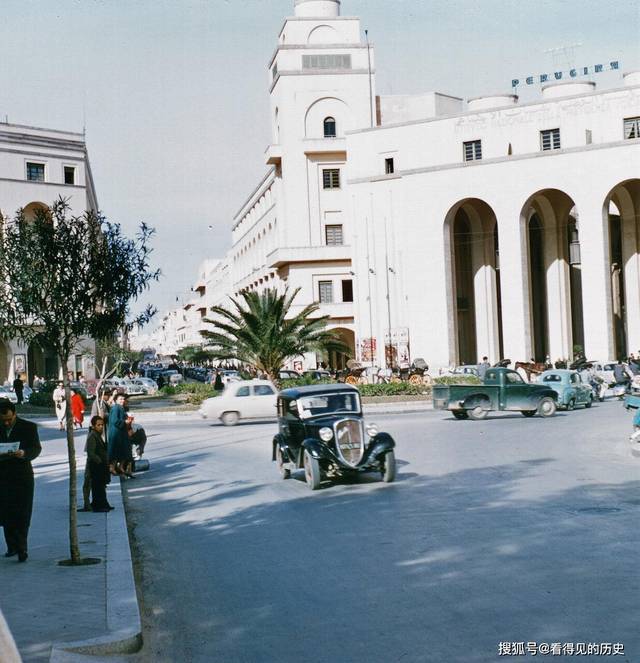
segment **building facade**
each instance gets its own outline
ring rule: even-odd
[[[80,215],[87,210],[97,210],[97,202],[85,140],[84,134],[37,128],[0,122],[0,223],[14,217],[18,209],[23,209],[26,219],[32,218],[38,209],[47,207],[60,197],[68,199],[72,214]],[[31,384],[35,375],[47,378],[58,379],[61,368],[55,354],[43,344],[35,341],[27,347],[16,340],[3,337],[0,328],[0,384],[13,381],[17,374]],[[88,378],[95,377],[95,344],[88,340],[78,347],[66,369],[76,375],[81,374]]]

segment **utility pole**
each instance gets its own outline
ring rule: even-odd
[[[371,63],[370,46],[368,36],[368,30],[365,30],[365,34],[367,47],[368,69],[369,96],[370,106],[370,125],[373,129],[374,126],[373,107],[372,75],[371,67]]]

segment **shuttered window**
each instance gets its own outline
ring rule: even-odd
[[[333,303],[333,281],[319,281],[319,303]]]
[[[482,155],[481,140],[475,140],[463,142],[463,151],[464,161],[482,160]]]
[[[540,131],[541,147],[542,151],[547,151],[551,150],[560,149],[561,145],[560,140],[560,128]]]
[[[343,225],[326,225],[325,229],[326,245],[343,245]]]
[[[315,54],[311,55],[302,55],[302,63],[303,69],[327,70],[342,69],[351,69],[351,55],[343,54]]]
[[[323,169],[323,189],[329,189],[340,188],[340,169]]]
[[[635,117],[631,118],[624,118],[624,138],[627,139],[640,138],[640,117]]]

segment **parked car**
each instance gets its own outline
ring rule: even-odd
[[[331,375],[329,371],[322,369],[315,369],[313,370],[308,370],[304,371],[303,376],[306,377],[310,377],[311,379],[319,381],[324,380],[331,380]]]
[[[4,399],[8,400],[14,404],[18,402],[16,394],[9,387],[5,386],[0,386],[0,400]]]
[[[563,407],[568,410],[572,410],[579,405],[583,405],[587,408],[590,408],[595,398],[593,389],[590,384],[583,382],[579,373],[574,370],[562,369],[546,370],[538,377],[537,382],[545,385],[551,388],[558,394],[557,403],[559,407]]]
[[[461,365],[463,366],[458,366],[453,369],[452,374],[455,375],[472,375],[477,377],[479,376],[478,367],[477,365]]]
[[[158,386],[156,382],[149,378],[132,378],[131,383],[139,387],[144,395],[155,395],[158,391]]]
[[[184,379],[181,373],[174,369],[169,369],[171,370],[166,370],[161,373],[163,377],[168,384],[175,385],[182,383]]]
[[[365,424],[362,413],[360,394],[354,386],[342,384],[331,384],[285,389],[278,395],[278,419],[279,431],[272,441],[272,456],[283,479],[289,478],[292,472],[304,467],[306,482],[310,489],[317,490],[323,480],[370,471],[380,472],[384,482],[392,482],[396,477],[395,443],[390,434],[380,431],[374,423]]]
[[[279,376],[278,376],[280,380],[297,379],[302,376],[297,371],[284,369],[279,371]]]
[[[133,384],[131,380],[114,377],[104,380],[102,389],[116,389],[129,396],[143,394],[144,392],[140,385]]]
[[[492,368],[487,370],[483,385],[434,385],[433,390],[433,399],[434,409],[450,410],[456,419],[465,419],[470,418],[476,420],[484,419],[490,411],[497,410],[518,411],[528,418],[537,414],[543,417],[553,416],[557,408],[557,393],[545,384],[527,384],[516,371],[504,368]]]
[[[229,426],[237,424],[240,420],[251,419],[264,419],[276,417],[276,408],[277,390],[273,384],[265,380],[249,380],[229,383],[225,388],[221,395],[213,398],[206,399],[202,404],[199,411],[201,417],[207,419],[219,419],[225,425]]]

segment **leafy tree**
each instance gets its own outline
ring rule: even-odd
[[[211,360],[213,358],[211,352],[202,348],[201,346],[191,345],[193,346],[188,346],[179,350],[177,354],[178,359],[181,361],[197,364],[201,364]]]
[[[0,233],[0,284],[5,284],[0,290],[0,328],[5,336],[18,338],[28,345],[37,337],[53,348],[62,367],[67,404],[70,400],[69,380],[66,369],[70,355],[86,337],[108,342],[124,326],[129,314],[129,306],[159,275],[159,271],[151,269],[149,241],[154,231],[143,223],[134,240],[123,236],[120,225],[108,222],[100,213],[89,211],[80,216],[71,216],[68,202],[61,198],[49,208],[39,210],[33,220],[26,220],[23,210],[19,210],[13,220],[6,223]],[[69,528],[70,564],[82,564],[78,542],[76,507],[76,471],[74,433],[71,409],[67,406],[67,444],[69,468]],[[133,320],[131,324],[144,324],[156,313],[150,306]]]
[[[267,289],[262,292],[242,292],[243,303],[231,297],[231,307],[215,306],[210,309],[217,319],[206,318],[205,322],[214,325],[215,331],[206,330],[201,332],[213,357],[220,360],[237,360],[264,372],[273,382],[278,383],[278,374],[286,361],[312,351],[324,352],[335,351],[349,353],[350,349],[333,331],[325,329],[329,316],[313,317],[319,308],[318,304],[311,304],[295,315],[289,316],[290,309],[299,289],[290,294],[287,288],[282,295],[275,289]]]

